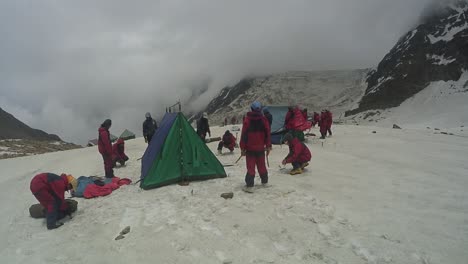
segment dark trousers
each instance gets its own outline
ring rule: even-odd
[[[293,169],[296,169],[301,168],[304,163],[298,162],[292,162]]]
[[[62,205],[62,201],[54,194],[49,192],[48,191],[43,189],[33,194],[40,203],[45,209],[46,213],[46,220],[47,228],[50,229],[54,228],[57,220],[59,220],[65,217],[65,212],[60,210]]]
[[[327,132],[330,134],[328,135],[332,135],[331,128],[332,127],[328,127],[327,130]],[[325,134],[326,134],[326,133],[325,132]]]
[[[118,156],[114,158],[113,163],[113,167],[116,167],[117,162],[122,166],[124,166],[126,161],[128,161],[129,158],[125,155],[120,155],[122,156]]]
[[[148,145],[149,145],[153,136],[153,134],[149,135],[146,136]]]
[[[224,145],[224,142],[222,141],[220,141],[218,145],[217,151],[218,150],[222,150],[223,147],[227,148],[231,151],[235,150],[233,149],[235,148],[228,146],[230,145]]]
[[[264,151],[260,151],[262,152],[247,152],[246,157],[246,161],[247,173],[245,177],[245,181],[247,186],[249,187],[253,187],[254,185],[255,169],[256,166],[261,179],[262,184],[263,183],[268,183],[268,174],[267,169],[265,163],[265,155]]]
[[[105,176],[106,178],[110,178],[114,177],[113,166],[114,163],[113,163],[111,155],[102,155],[104,162]]]

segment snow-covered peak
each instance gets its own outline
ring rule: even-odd
[[[420,25],[411,30],[400,39],[379,64],[376,70],[369,73],[367,81],[368,85],[365,95],[359,103],[359,107],[346,113],[352,115],[368,110],[383,109],[398,106],[407,99],[426,88],[431,82],[444,81],[458,81],[464,71],[468,69],[468,1],[453,1],[449,3],[438,3],[427,12]]]

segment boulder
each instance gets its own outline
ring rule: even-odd
[[[395,124],[393,124],[393,129],[401,129],[401,127]]]
[[[219,195],[225,199],[232,199],[233,197],[233,192],[229,192],[225,193],[221,193],[223,194]]]

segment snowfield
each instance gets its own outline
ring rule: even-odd
[[[144,191],[133,185],[121,187],[109,196],[87,200],[78,198],[78,212],[59,229],[47,231],[44,220],[29,218],[28,207],[36,201],[28,189],[31,177],[40,172],[71,173],[77,177],[81,175],[103,175],[102,159],[95,147],[4,160],[0,160],[0,197],[2,212],[0,220],[0,254],[2,263],[114,263],[343,263],[374,263],[455,264],[468,263],[468,231],[468,138],[439,134],[427,129],[394,129],[364,126],[337,125],[333,127],[334,136],[323,141],[309,137],[307,143],[313,155],[311,163],[304,174],[292,176],[278,165],[289,150],[286,146],[275,146],[269,159],[270,188],[257,188],[253,194],[243,193],[240,188],[244,185],[245,161],[234,164],[240,152],[218,156],[222,164],[233,165],[226,168],[227,178],[192,183],[188,186],[175,185]],[[140,162],[135,160],[144,153],[146,145],[141,137],[126,142],[126,151],[131,159],[126,167],[116,169],[115,175],[138,181],[140,174]],[[126,225],[132,230],[121,240],[113,240]],[[212,137],[221,136],[226,128],[214,127]],[[226,200],[219,196],[225,192],[234,192],[234,198]],[[207,144],[215,152],[217,142]]]

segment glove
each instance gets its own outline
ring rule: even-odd
[[[145,143],[147,143],[148,142],[146,136],[145,139]]]
[[[266,149],[266,155],[268,156],[269,155],[271,151],[271,147],[270,147]]]
[[[64,224],[60,222],[56,222],[53,226],[48,226],[47,228],[50,230],[58,228]]]

